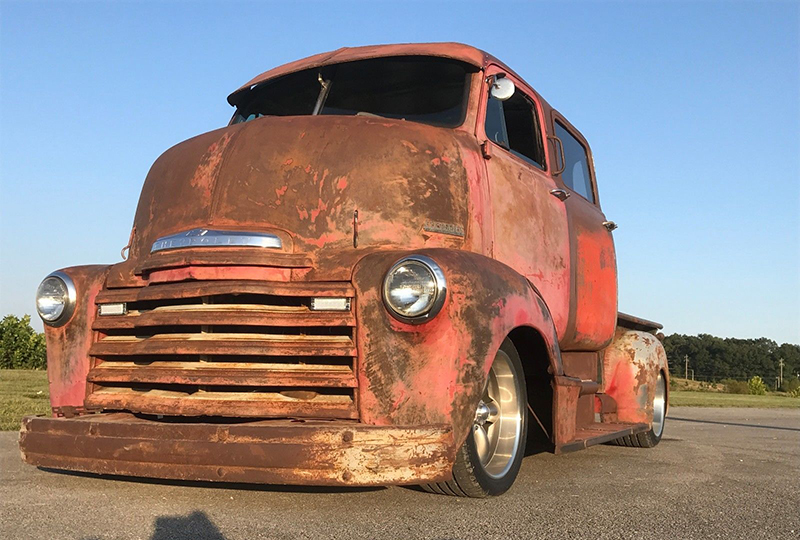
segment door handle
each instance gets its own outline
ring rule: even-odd
[[[568,198],[569,198],[571,194],[565,190],[560,188],[558,189],[549,190],[551,191],[549,193],[557,198],[563,202],[564,201]]]
[[[618,225],[613,221],[605,221],[601,224],[609,231],[612,231],[618,228]]]

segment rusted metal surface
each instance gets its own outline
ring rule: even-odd
[[[491,209],[493,240],[492,256],[510,266],[533,282],[547,305],[560,339],[566,331],[570,313],[571,281],[570,234],[566,205],[549,194],[551,190],[560,187],[551,175],[492,142],[486,134],[481,121],[478,127],[478,136],[486,140],[485,144],[493,148],[490,159],[483,160],[490,194],[486,204]],[[520,78],[508,72],[507,67],[494,61],[486,72],[487,77],[502,73],[513,80],[519,91],[525,93],[537,108],[540,132],[546,132],[545,120],[550,110],[546,102]],[[479,118],[485,118],[488,99],[488,85],[483,85],[479,102]],[[553,158],[549,155],[547,159],[552,170]]]
[[[189,325],[209,325],[224,320],[229,324],[249,326],[293,327],[322,326],[334,327],[341,326],[354,326],[355,322],[352,313],[324,312],[310,312],[305,308],[291,309],[280,309],[276,306],[252,309],[254,306],[230,304],[229,305],[183,306],[187,309],[176,309],[166,306],[158,310],[128,312],[124,317],[101,317],[94,321],[93,330],[103,330],[172,325],[179,316],[181,323]]]
[[[485,52],[460,44],[415,44],[342,49],[291,63],[260,75],[229,96],[235,105],[251,87],[269,79],[311,67],[383,56],[442,56],[473,65],[464,123],[452,130],[403,120],[363,116],[272,116],[225,127],[179,143],[159,157],[147,175],[132,228],[127,259],[110,267],[80,267],[64,270],[74,279],[80,300],[72,321],[60,328],[46,327],[52,407],[65,416],[103,410],[189,418],[192,423],[162,423],[116,412],[64,420],[26,419],[21,443],[30,463],[95,472],[212,480],[358,485],[433,482],[447,478],[456,452],[467,435],[495,353],[510,332],[523,329],[542,339],[536,351],[519,350],[523,362],[544,364],[534,370],[552,408],[547,431],[556,453],[574,450],[642,430],[651,421],[654,376],[667,365],[662,347],[649,332],[661,326],[620,313],[617,329],[616,261],[613,240],[600,206],[579,197],[555,198],[550,191],[566,190],[552,143],[555,119],[570,124],[514,72]],[[487,74],[509,76],[537,108],[546,161],[540,170],[487,140],[483,125],[488,97]],[[426,324],[410,325],[393,318],[383,304],[381,288],[385,274],[398,259],[407,254],[427,255],[442,267],[449,288],[442,311]],[[276,235],[281,246],[268,248],[214,246],[150,252],[157,239],[194,229],[212,229]],[[311,298],[346,298],[352,303],[348,311],[312,312]],[[204,417],[285,419],[213,426],[200,422]],[[98,317],[97,305],[125,303],[124,314]],[[588,152],[595,199],[597,191],[589,146],[576,131]]]
[[[354,356],[356,351],[354,342],[346,336],[290,336],[271,334],[218,333],[210,334],[171,334],[156,334],[148,337],[126,336],[110,336],[102,338],[93,344],[89,350],[89,355],[101,357],[109,356],[150,355],[182,355],[186,354],[207,355],[222,355],[229,354],[271,356]]]
[[[612,344],[603,351],[604,393],[613,398],[616,403],[616,417],[617,421],[651,424],[653,417],[653,401],[656,389],[656,380],[660,372],[664,378],[667,390],[669,386],[669,373],[665,351],[660,341],[650,333],[618,327]]]
[[[155,361],[149,363],[121,362],[102,362],[90,371],[87,377],[89,381],[99,383],[124,382],[169,385],[234,386],[238,385],[249,386],[280,387],[284,386],[349,388],[357,386],[356,379],[351,367],[344,365],[284,364],[271,363],[197,362]]]
[[[576,192],[564,202],[569,220],[570,258],[572,265],[569,322],[560,342],[562,349],[573,351],[597,351],[609,344],[614,336],[617,312],[617,274],[615,250],[612,233],[602,225],[606,218],[600,206],[591,148],[578,130],[558,112],[551,109],[548,130],[555,136],[555,121],[567,127],[575,138],[579,140],[586,152],[594,202],[589,201]],[[562,173],[555,176],[558,186],[566,190],[571,190],[563,180]]]
[[[98,473],[162,478],[255,483],[334,485],[378,485],[414,483],[418,481],[439,481],[449,479],[455,453],[451,430],[446,426],[430,426],[415,428],[365,426],[354,423],[263,421],[239,424],[168,423],[142,420],[127,413],[92,415],[71,419],[52,419],[29,417],[23,420],[20,445],[24,460],[33,465]]]
[[[94,300],[102,288],[108,266],[81,266],[61,270],[72,279],[78,292],[77,304],[74,314],[66,324],[60,327],[45,326],[45,333],[47,348],[47,365],[50,399],[52,408],[70,407],[83,408],[87,382],[86,378],[90,368],[90,359],[88,353],[94,339],[94,334],[89,330],[96,316]]]
[[[650,429],[649,425],[642,423],[637,424],[625,423],[610,423],[595,423],[579,429],[575,433],[574,438],[565,444],[556,446],[556,453],[567,453],[587,448],[594,445],[606,443],[617,439],[623,436],[644,432]]]
[[[617,322],[618,326],[628,329],[646,331],[654,334],[659,330],[663,328],[662,324],[645,319],[620,312],[618,314]]]
[[[150,254],[150,247],[159,237],[194,228],[211,227],[273,233],[292,231],[292,242],[285,242],[281,252],[253,255],[252,265],[258,258],[280,260],[287,279],[307,279],[348,280],[354,263],[363,256],[364,249],[353,248],[353,213],[358,210],[359,246],[373,249],[389,245],[413,247],[462,247],[464,239],[449,235],[422,232],[428,220],[469,228],[467,180],[462,157],[470,140],[449,130],[407,122],[359,117],[320,116],[316,117],[276,117],[230,126],[177,145],[156,161],[145,182],[135,220],[136,231],[128,260],[113,267],[108,282],[111,288],[146,284],[148,272],[192,262],[190,254]],[[241,265],[237,250],[220,249],[211,265]],[[213,250],[206,249],[195,257],[209,259]],[[297,266],[307,266],[313,260],[311,272]]]
[[[364,258],[355,270],[354,279],[359,305],[357,331],[360,363],[358,369],[361,420],[365,422],[383,425],[420,425],[444,423],[452,424],[457,444],[463,441],[471,424],[492,361],[503,339],[514,328],[528,326],[541,332],[547,345],[551,371],[559,375],[562,370],[555,331],[546,306],[527,281],[509,267],[486,257],[462,251],[436,249],[417,251],[436,260],[448,277],[448,298],[439,315],[425,325],[406,325],[390,316],[382,304],[380,288],[384,275],[400,256],[400,252],[377,253]]]
[[[274,392],[253,390],[234,392],[199,391],[192,393],[155,389],[141,391],[131,388],[99,387],[85,399],[86,408],[106,410],[123,410],[156,415],[185,416],[195,417],[206,416],[273,418],[341,418],[356,419],[357,415],[354,400],[349,395],[333,395],[319,394],[313,391],[297,391],[301,396],[295,397],[287,392]]]
[[[256,294],[281,296],[346,297],[353,297],[354,289],[349,283],[323,282],[312,283],[282,282],[259,282],[227,279],[223,282],[212,282],[208,283],[188,282],[176,283],[149,288],[115,289],[105,289],[97,297],[96,303],[128,302],[167,299],[177,299],[192,298],[202,296],[232,294]]]

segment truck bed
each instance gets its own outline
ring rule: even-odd
[[[659,330],[663,329],[663,325],[659,323],[620,312],[618,312],[617,325],[624,328],[648,332],[655,334]]]

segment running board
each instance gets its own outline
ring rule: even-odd
[[[648,424],[642,423],[633,424],[629,423],[594,423],[576,430],[575,437],[571,440],[555,447],[555,454],[567,453],[583,449],[587,447],[612,441],[624,436],[648,431],[650,428]]]

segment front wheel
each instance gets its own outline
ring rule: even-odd
[[[527,434],[527,398],[524,374],[519,355],[511,341],[506,339],[498,351],[489,373],[484,391],[476,410],[471,432],[458,452],[453,469],[453,481],[422,485],[426,491],[459,496],[483,497],[500,495],[510,488],[518,474],[524,454]]]

